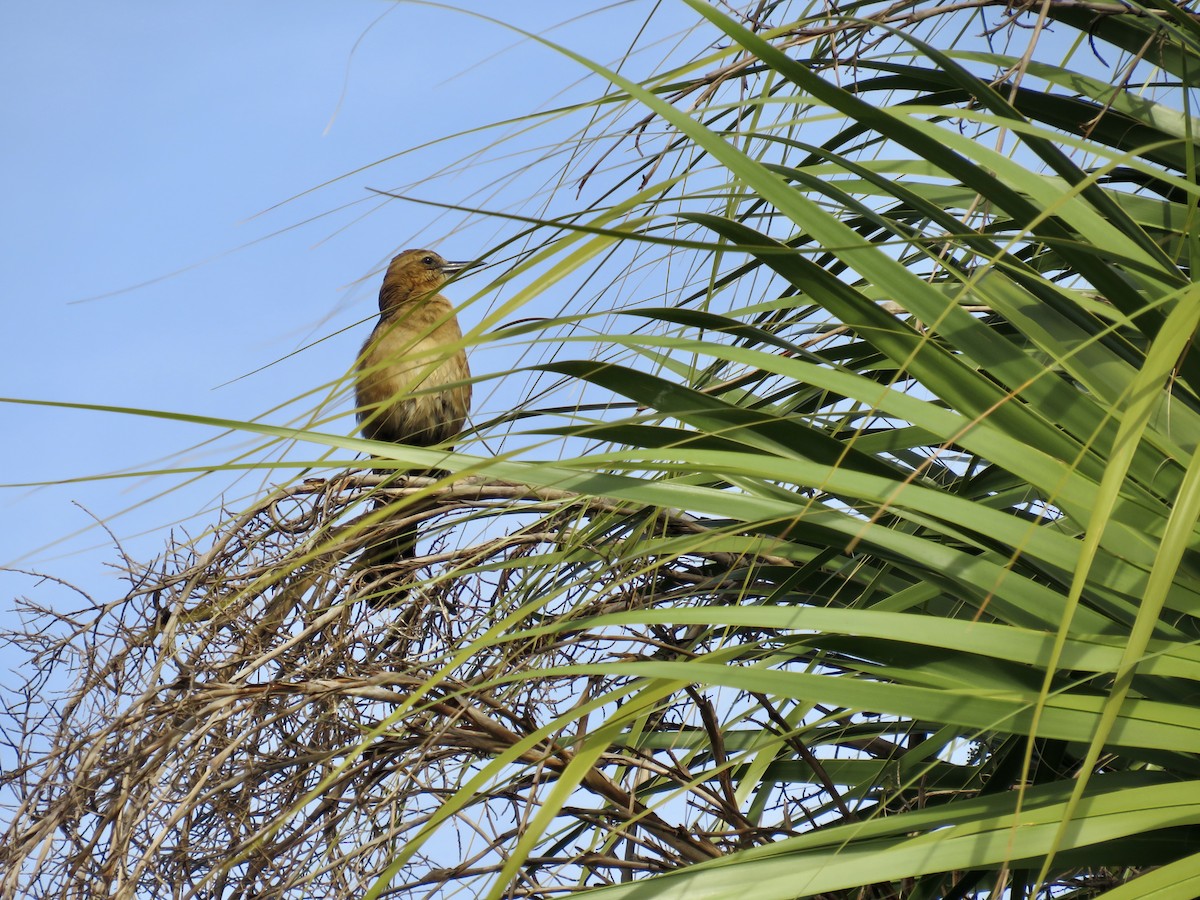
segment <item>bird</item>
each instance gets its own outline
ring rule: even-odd
[[[424,447],[447,444],[462,433],[470,408],[472,394],[468,361],[462,342],[462,334],[452,303],[438,292],[450,277],[474,265],[470,262],[450,262],[432,250],[410,248],[395,256],[390,262],[379,293],[379,318],[358,357],[355,380],[356,412],[360,431],[369,439]],[[414,558],[417,535],[415,527],[368,549],[363,558],[371,567]],[[390,605],[408,594],[400,589],[375,605]]]
[[[470,409],[471,392],[469,367],[454,306],[438,292],[449,277],[473,265],[468,262],[450,262],[431,250],[406,250],[392,258],[379,293],[379,319],[359,354],[356,383],[357,416],[362,433],[370,439],[422,446],[441,445],[461,433]],[[447,355],[442,348],[454,348]]]

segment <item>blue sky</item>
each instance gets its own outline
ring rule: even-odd
[[[445,164],[496,139],[493,131],[391,158],[447,135],[599,92],[576,63],[469,12],[495,13],[605,63],[620,59],[649,15],[651,34],[672,35],[694,21],[683,3],[463,2],[459,9],[375,0],[211,0],[205,3],[46,0],[0,6],[0,65],[6,138],[0,145],[5,203],[0,281],[6,314],[0,394],[13,398],[147,408],[234,419],[251,418],[342,376],[370,327],[381,264],[405,246],[432,245],[451,258],[469,258],[516,228],[500,222],[374,198],[366,188],[403,189],[431,200],[482,202],[505,164],[473,166],[430,180]],[[167,528],[209,508],[224,487],[218,476],[153,499],[179,480],[111,480],[0,490],[0,563],[45,572],[80,585],[100,602],[120,595],[112,539],[91,525],[103,519],[134,558],[143,560],[161,550]],[[226,459],[227,455],[187,449],[211,436],[203,426],[50,407],[5,404],[0,482],[57,481],[125,469]],[[21,593],[43,602],[75,604],[59,587],[0,572],[0,607]],[[492,406],[505,408],[504,383],[489,389]],[[263,481],[229,488],[231,505]],[[348,416],[326,427],[349,434]],[[477,373],[491,365],[484,354],[473,362]]]

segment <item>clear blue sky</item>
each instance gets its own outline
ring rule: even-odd
[[[380,204],[365,188],[412,187],[470,149],[495,138],[471,138],[386,161],[279,207],[280,202],[435,138],[601,91],[598,83],[579,89],[580,66],[503,28],[449,8],[374,0],[209,0],[200,4],[175,0],[41,0],[0,6],[0,64],[5,137],[0,146],[5,211],[0,279],[5,315],[1,393],[8,397],[150,408],[236,419],[253,417],[342,375],[371,325],[380,265],[401,248],[431,244],[452,258],[468,258],[517,227],[401,203]],[[98,530],[68,538],[96,517],[107,520],[133,557],[144,560],[161,549],[166,528],[203,510],[223,485],[213,478],[111,519],[177,481],[101,481],[36,489],[0,489],[0,563],[43,571],[75,582],[103,602],[121,595],[122,583],[103,563],[115,557],[110,540]],[[178,454],[209,436],[207,429],[162,421],[35,406],[3,405],[0,482],[52,481],[143,466],[221,460],[229,454]],[[642,0],[616,4],[473,0],[460,8],[499,15],[606,63],[619,59],[652,13],[651,34],[672,35],[695,21],[683,3]],[[422,196],[460,202],[502,173],[503,164],[441,177]],[[0,572],[0,610],[18,593],[49,603],[75,603],[57,588]],[[230,385],[322,337],[328,340]],[[255,484],[245,482],[229,492],[233,503]],[[647,53],[641,76],[665,48]],[[475,371],[506,364],[482,358]],[[328,429],[352,431],[348,417]],[[490,401],[503,408],[503,385]],[[585,17],[552,31],[569,16]]]

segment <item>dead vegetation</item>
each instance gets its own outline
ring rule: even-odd
[[[644,625],[588,627],[596,615],[719,594],[740,561],[720,551],[669,560],[605,552],[614,542],[706,534],[702,522],[513,484],[409,478],[381,491],[377,475],[350,473],[288,487],[211,533],[206,547],[180,541],[147,566],[128,564],[129,594],[70,614],[27,608],[41,626],[10,638],[31,661],[22,703],[8,708],[6,728],[21,765],[4,774],[5,788],[20,800],[1,843],[4,897],[332,897],[360,895],[419,833],[444,819],[443,834],[402,863],[390,883],[402,895],[498,872],[549,788],[574,761],[580,737],[623,697],[620,681],[563,669],[616,658],[687,658],[709,639],[703,628]],[[668,744],[622,740],[588,767],[563,815],[550,856],[533,856],[523,865],[523,893],[539,895],[709,859],[767,837],[745,819],[725,787],[698,778]],[[648,710],[650,731],[717,735],[717,718],[697,692],[680,690]],[[415,567],[372,570],[356,564],[362,548],[417,520],[428,536]],[[416,577],[422,581],[398,607],[367,602]],[[646,805],[646,785],[683,792],[671,803]],[[454,548],[443,537],[450,529],[476,537]],[[385,496],[398,506],[375,510],[374,496]]]

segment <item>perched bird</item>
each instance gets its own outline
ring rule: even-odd
[[[360,354],[356,376],[357,417],[365,438],[422,446],[443,445],[461,433],[470,409],[471,391],[467,358],[461,345],[462,334],[451,302],[437,292],[449,277],[473,264],[448,261],[431,250],[411,249],[398,254],[390,263],[379,294],[380,317]],[[371,549],[364,555],[371,566],[414,557],[417,533],[414,529]],[[388,603],[403,598],[403,591],[386,598]]]
[[[380,318],[361,351],[357,372],[356,395],[359,422],[364,435],[371,439],[425,446],[445,443],[460,434],[470,408],[471,390],[467,357],[461,345],[462,334],[451,302],[437,292],[450,276],[472,265],[467,262],[450,262],[430,250],[406,250],[391,260],[379,294]],[[443,349],[455,347],[447,356]]]

